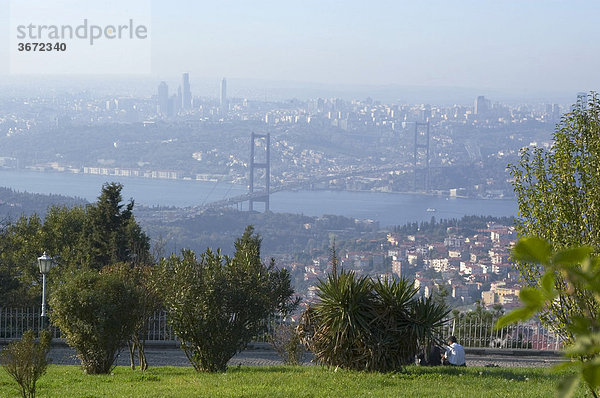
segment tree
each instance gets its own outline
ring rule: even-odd
[[[526,287],[521,290],[519,296],[523,306],[512,311],[498,320],[496,328],[501,328],[508,324],[529,319],[553,305],[560,294],[564,293],[557,289],[555,282],[559,275],[567,288],[566,292],[584,291],[589,292],[589,296],[575,295],[579,308],[600,308],[600,257],[593,253],[598,249],[590,246],[579,246],[553,251],[552,245],[543,239],[536,237],[529,237],[519,240],[513,251],[513,257],[524,264],[534,264],[542,269],[540,284],[535,287]],[[573,338],[573,344],[566,347],[565,354],[570,360],[559,367],[568,368],[575,368],[577,372],[563,381],[559,386],[559,397],[571,397],[581,381],[585,382],[594,397],[598,397],[600,388],[600,322],[597,315],[589,313],[571,315],[571,322],[564,326]],[[593,303],[587,301],[592,299]]]
[[[514,179],[514,187],[519,207],[519,217],[515,223],[520,236],[537,236],[552,242],[553,247],[558,249],[576,245],[590,245],[597,253],[600,248],[600,158],[600,103],[597,93],[591,93],[589,103],[578,102],[572,112],[564,115],[554,134],[554,143],[550,151],[539,148],[532,150],[524,149],[519,164],[508,166]],[[598,315],[597,303],[590,296],[589,292],[578,289],[569,292],[563,278],[559,275],[555,281],[558,293],[557,300],[551,303],[540,316],[541,321],[568,340],[573,338],[568,326],[573,318],[585,314],[589,314],[596,319]],[[517,262],[517,267],[523,279],[531,286],[539,286],[542,269],[537,264]]]
[[[97,272],[92,270],[81,270],[56,287],[50,301],[52,308],[51,319],[54,325],[58,326],[64,335],[68,344],[75,349],[85,372],[89,374],[103,374],[110,373],[114,365],[117,355],[135,330],[140,299],[134,287],[114,274]]]
[[[67,277],[81,268],[89,268],[100,269],[105,266],[117,262],[125,262],[139,264],[151,263],[148,238],[137,223],[132,213],[133,200],[124,209],[121,203],[121,184],[104,184],[97,203],[82,207],[69,208],[53,206],[49,208],[43,221],[36,213],[29,217],[23,216],[13,223],[0,230],[0,278],[3,282],[0,288],[0,304],[4,305],[27,306],[37,304],[41,295],[41,279],[36,260],[44,251],[59,261],[60,266],[51,271],[49,278],[51,284],[59,277]]]
[[[190,251],[183,251],[181,257],[173,256],[162,261],[158,280],[159,288],[169,315],[169,321],[181,343],[181,347],[196,370],[213,372],[226,370],[227,362],[238,352],[242,350],[257,334],[265,329],[267,319],[275,313],[289,311],[297,304],[297,300],[291,300],[293,292],[288,271],[275,269],[273,261],[267,266],[260,261],[260,237],[253,234],[253,227],[247,227],[244,235],[235,242],[236,252],[232,258],[221,255],[220,251],[213,252],[209,249],[198,258]]]
[[[5,371],[20,385],[22,398],[34,398],[36,391],[36,381],[47,371],[48,361],[47,355],[50,349],[51,335],[49,331],[45,330],[41,332],[39,341],[37,344],[32,329],[25,332],[20,340],[10,343],[7,347],[3,349],[0,357],[0,361]]]
[[[38,215],[32,215],[31,217],[21,216],[16,222],[5,229],[0,240],[0,265],[3,269],[4,278],[11,280],[4,288],[13,287],[12,291],[5,291],[6,299],[13,305],[30,305],[36,302],[37,298],[41,296],[41,277],[35,259],[41,255],[40,250],[42,243],[42,235],[41,230],[42,222]]]
[[[107,183],[103,185],[101,193],[96,203],[88,206],[86,210],[87,214],[85,229],[86,246],[85,263],[92,268],[99,269],[107,265],[122,262],[129,262],[148,263],[150,259],[149,244],[149,239],[141,229],[135,220],[133,213],[134,201],[132,200],[126,205],[122,204],[122,184],[116,183]]]

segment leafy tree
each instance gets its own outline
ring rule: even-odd
[[[20,217],[16,222],[5,229],[0,240],[0,265],[3,269],[3,275],[6,279],[13,280],[5,288],[11,285],[16,290],[6,291],[7,298],[12,305],[30,305],[37,302],[37,298],[41,296],[41,278],[36,261],[39,256],[43,238],[41,230],[42,221],[36,214],[28,218],[24,216]]]
[[[97,272],[92,270],[81,270],[54,289],[50,302],[53,308],[51,315],[52,322],[61,329],[69,345],[75,349],[85,372],[89,374],[103,374],[110,373],[114,365],[117,355],[135,330],[140,299],[134,287],[114,274]]]
[[[578,102],[573,111],[564,115],[554,134],[554,143],[550,151],[539,148],[532,150],[526,149],[522,152],[519,164],[509,166],[512,175],[519,206],[519,217],[515,224],[520,236],[538,236],[551,242],[554,247],[558,249],[575,245],[588,245],[598,251],[600,246],[600,155],[600,101],[597,94],[591,93],[589,103]],[[560,274],[555,280],[558,296],[540,316],[541,320],[569,340],[572,336],[568,326],[573,318],[589,313],[595,320],[598,316],[597,305],[588,292],[579,289],[569,290]],[[527,263],[516,263],[521,275],[530,286],[536,286],[540,284],[541,269],[537,264]]]
[[[327,280],[319,283],[318,303],[304,312],[299,329],[301,338],[319,361],[325,365],[357,370],[378,371],[395,371],[412,362],[419,349],[433,341],[439,341],[434,331],[442,325],[449,312],[445,305],[436,304],[431,298],[414,300],[417,290],[407,279],[375,281],[368,277],[358,277],[352,272],[342,272],[336,276],[330,274]]]
[[[183,251],[182,257],[173,256],[162,261],[158,281],[174,332],[181,341],[181,347],[196,370],[213,372],[226,370],[227,362],[238,352],[244,349],[250,340],[265,328],[267,318],[276,312],[288,312],[298,303],[291,299],[293,292],[288,271],[276,269],[272,261],[268,266],[260,261],[260,237],[253,235],[253,227],[247,227],[244,235],[235,242],[236,251],[233,258],[222,256],[219,251],[214,252],[209,249],[198,258],[190,251]]]
[[[587,312],[571,315],[571,321],[564,326],[573,338],[573,343],[566,348],[565,355],[572,360],[558,366],[575,368],[578,372],[565,380],[559,385],[559,397],[571,397],[581,381],[585,382],[594,397],[598,397],[600,389],[600,324],[597,311],[591,314],[592,308],[600,308],[600,257],[594,254],[597,248],[589,246],[577,246],[553,252],[551,245],[543,239],[536,237],[520,239],[513,251],[514,258],[524,264],[534,264],[542,269],[540,284],[535,287],[526,287],[521,290],[519,296],[523,306],[512,311],[499,319],[495,328],[500,328],[508,324],[529,319],[553,305],[562,292],[556,288],[556,280],[560,276],[566,287],[566,294],[585,290],[589,295],[574,295],[575,303]]]
[[[23,216],[13,223],[0,230],[0,279],[4,281],[0,288],[0,304],[5,305],[26,306],[38,304],[41,293],[41,278],[36,260],[43,250],[59,261],[60,266],[50,272],[49,278],[50,284],[63,277],[67,278],[81,268],[90,268],[100,269],[105,266],[117,262],[126,262],[138,264],[146,264],[151,263],[148,238],[137,223],[132,213],[133,201],[123,210],[120,193],[123,186],[114,184],[104,184],[98,203],[92,204],[86,208],[80,207],[67,208],[54,206],[49,208],[43,221],[36,213],[29,217]]]
[[[22,398],[34,398],[36,391],[36,382],[41,376],[45,374],[49,362],[47,356],[50,349],[51,335],[49,331],[45,330],[41,332],[39,341],[37,344],[32,329],[25,332],[20,340],[10,343],[7,347],[3,349],[0,357],[0,361],[5,371],[20,385]]]

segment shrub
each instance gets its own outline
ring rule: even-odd
[[[10,344],[3,350],[0,359],[1,364],[6,371],[19,385],[21,389],[21,394],[23,398],[31,398],[35,397],[36,387],[36,382],[46,371],[49,361],[47,357],[50,347],[51,339],[51,335],[49,331],[45,330],[41,332],[39,342],[36,343],[34,334],[32,330],[28,330],[23,335],[21,339]]]
[[[135,265],[124,263],[119,263],[103,268],[102,273],[107,273],[115,275],[120,279],[131,285],[139,299],[135,314],[135,326],[134,331],[127,342],[129,352],[131,369],[135,370],[135,352],[137,349],[140,370],[144,371],[148,369],[148,364],[145,352],[145,340],[148,329],[148,320],[154,313],[160,309],[162,304],[154,286],[152,286],[155,268],[151,266],[145,265]]]
[[[358,277],[352,272],[343,272],[338,276],[330,275],[327,281],[321,281],[318,286],[320,290],[318,294],[320,301],[304,313],[299,329],[302,340],[315,355],[318,361],[326,365],[349,369],[375,371],[397,371],[404,365],[412,363],[420,347],[438,339],[433,331],[442,325],[449,311],[444,305],[435,303],[430,299],[413,299],[418,290],[406,280],[379,280],[375,281],[368,277]]]
[[[286,312],[295,306],[297,302],[289,302],[293,292],[288,271],[275,269],[273,262],[268,266],[262,263],[260,257],[260,238],[253,234],[253,229],[249,226],[242,237],[236,241],[236,252],[233,258],[222,256],[219,251],[206,250],[198,260],[192,251],[184,251],[181,258],[174,256],[162,261],[161,265],[158,288],[163,297],[169,316],[169,322],[181,343],[181,347],[196,370],[213,372],[226,370],[227,362],[238,352],[244,349],[249,342],[265,328],[265,320],[275,312]]]
[[[105,374],[111,372],[115,360],[120,350],[134,331],[136,320],[136,313],[139,303],[139,299],[134,288],[116,275],[106,273],[100,274],[94,271],[80,271],[55,290],[50,301],[53,308],[51,316],[52,322],[61,329],[69,345],[75,349],[85,372],[91,374]]]

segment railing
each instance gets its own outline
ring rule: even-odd
[[[465,347],[478,348],[496,348],[546,350],[560,350],[562,346],[561,338],[537,322],[530,322],[507,326],[498,330],[494,330],[494,321],[490,320],[455,318],[449,320],[437,333],[444,339],[452,335],[456,336],[458,342]],[[22,309],[0,308],[0,342],[20,338],[26,330],[31,329],[37,333],[41,328],[41,319],[39,309]],[[145,341],[156,342],[176,342],[176,337],[168,321],[166,311],[158,311],[149,318]],[[255,342],[268,342],[273,326],[280,321],[277,317],[268,319],[265,332],[255,337]],[[54,338],[61,338],[61,332],[56,326],[49,326]]]
[[[24,332],[31,329],[37,334],[42,328],[42,319],[39,309],[23,308],[0,308],[0,341],[18,339],[22,336]],[[49,329],[51,332],[53,338],[60,338],[61,336],[60,330],[54,326],[50,326]]]
[[[490,320],[472,319],[461,319],[453,318],[448,321],[440,331],[441,338],[446,338],[452,335],[456,337],[459,343],[465,347],[480,348],[496,348],[519,349],[546,350],[560,350],[563,346],[562,339],[551,330],[547,329],[538,322],[531,322],[509,325],[497,330],[493,329],[495,321]]]
[[[20,339],[24,332],[31,329],[37,334],[42,328],[40,309],[22,308],[24,309],[4,308],[0,308],[0,342],[9,340]],[[176,336],[168,322],[166,311],[158,311],[148,318],[147,329],[145,339],[151,342],[176,342]],[[269,336],[273,330],[273,326],[277,321],[277,317],[268,320],[264,332],[256,336],[254,341],[259,342],[268,342]],[[62,336],[60,329],[50,324],[49,329],[52,333],[52,338],[61,338]]]

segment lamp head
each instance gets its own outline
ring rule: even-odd
[[[53,266],[54,262],[52,257],[48,256],[46,252],[44,251],[43,255],[40,257],[38,257],[38,262],[40,273],[45,274],[47,274]]]

